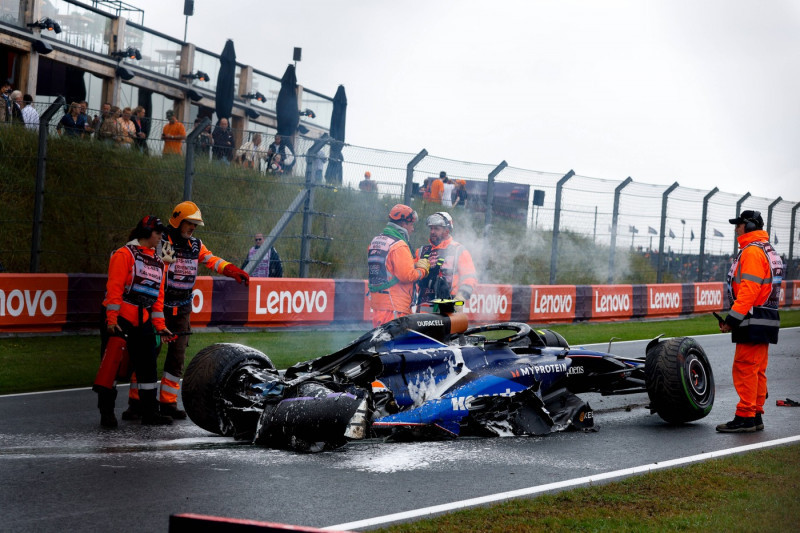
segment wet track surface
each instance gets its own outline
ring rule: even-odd
[[[310,455],[264,449],[210,434],[186,420],[167,427],[145,427],[133,422],[120,422],[119,430],[101,430],[95,395],[89,389],[0,397],[0,531],[167,531],[169,514],[187,512],[321,527],[637,466],[800,434],[800,408],[775,407],[775,399],[800,399],[800,328],[782,330],[780,344],[771,347],[768,374],[770,394],[765,413],[766,431],[751,434],[717,435],[713,426],[732,418],[737,399],[729,373],[734,350],[727,335],[697,337],[711,359],[716,381],[716,406],[707,418],[685,426],[669,427],[646,409],[647,395],[608,397],[585,395],[594,409],[598,432],[557,434],[533,438],[463,439],[443,442],[393,443],[370,441],[351,444],[339,451]],[[615,343],[613,354],[642,356],[646,342]],[[122,388],[117,403],[119,416],[127,389]]]

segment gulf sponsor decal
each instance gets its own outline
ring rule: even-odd
[[[722,310],[723,308],[727,290],[723,282],[708,282],[704,283],[694,283],[694,312],[698,313],[716,311]]]
[[[68,276],[64,274],[0,274],[0,331],[59,331],[66,322],[68,287]]]
[[[464,302],[463,311],[468,315],[469,321],[482,322],[510,321],[511,312],[512,285],[500,285],[488,284],[486,285],[479,285],[468,301]]]
[[[678,316],[682,308],[682,284],[648,284],[646,288],[647,297],[646,310],[646,316]]]
[[[193,326],[202,326],[206,325],[210,322],[212,314],[213,278],[209,276],[197,277],[192,294],[192,310],[191,321]]]
[[[531,286],[530,321],[538,323],[545,322],[570,322],[575,318],[576,306],[576,287],[567,285],[555,286],[536,285]]]
[[[259,278],[251,280],[249,288],[248,323],[252,325],[260,323],[307,323],[330,322],[334,319],[334,304],[335,284],[333,280],[304,279],[281,279]]]
[[[592,285],[592,311],[591,315],[593,319],[605,320],[630,318],[633,314],[633,287],[630,285]]]

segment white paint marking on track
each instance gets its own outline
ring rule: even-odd
[[[582,486],[624,477],[636,474],[647,473],[706,460],[800,441],[800,435],[789,437],[701,454],[655,463],[589,476],[511,491],[434,506],[326,527],[322,530],[350,530],[371,527],[444,513],[532,495]]]

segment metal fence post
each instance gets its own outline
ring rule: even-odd
[[[738,218],[741,212],[741,207],[745,200],[751,196],[751,192],[748,192],[738,200],[736,204],[736,209],[735,218]],[[736,256],[738,252],[738,240],[736,235],[734,231],[733,240],[733,250],[732,255]]]
[[[551,255],[549,279],[549,284],[551,285],[555,284],[557,263],[558,244],[558,240],[560,221],[560,217],[561,201],[563,185],[572,177],[576,174],[571,170],[561,178],[557,183],[555,204],[554,220]]]
[[[492,218],[493,214],[494,190],[495,177],[508,166],[507,162],[504,159],[499,165],[488,174],[486,207],[485,218],[485,233],[487,234],[491,232]]]
[[[657,275],[657,283],[662,283],[664,247],[665,241],[665,235],[667,210],[668,196],[671,192],[679,186],[678,182],[674,182],[669,188],[668,187],[662,195],[662,199],[661,222],[659,240],[659,253]]]
[[[618,223],[619,207],[621,190],[633,181],[631,177],[628,177],[615,188],[613,206],[612,221],[610,247],[609,260],[608,284],[612,284],[615,270],[615,259],[616,239]]]
[[[195,150],[194,141],[207,126],[211,121],[209,117],[204,117],[200,124],[192,130],[186,139],[185,171],[184,182],[184,188],[183,201],[188,201],[192,199],[192,193],[194,170],[194,148]]]
[[[305,188],[307,192],[304,203],[303,212],[301,251],[299,274],[300,279],[308,277],[309,264],[311,260],[310,252],[312,221],[312,214],[314,199],[314,186],[312,174],[307,173],[305,183]]]
[[[55,113],[65,104],[64,96],[59,96],[40,117],[35,192],[31,249],[30,266],[30,273],[37,273],[39,268],[39,260],[42,236],[41,232],[43,217],[44,190],[46,171],[46,160],[49,123]]]
[[[782,201],[782,197],[780,195],[775,201],[768,206],[767,226],[766,229],[768,235],[771,231],[771,227],[772,217],[773,211],[775,206]]]
[[[703,203],[701,224],[699,258],[699,267],[698,276],[696,281],[701,282],[704,270],[704,260],[705,242],[707,223],[707,216],[708,204],[711,197],[719,191],[719,187],[716,187],[708,193],[704,198]]]
[[[791,214],[790,233],[789,254],[788,261],[787,270],[785,279],[792,279],[791,277],[793,274],[793,256],[795,236],[795,232],[797,227],[796,222],[796,214],[799,207],[800,209],[800,201],[792,208]]]
[[[410,205],[413,192],[413,185],[414,169],[417,164],[428,155],[427,150],[423,148],[408,164],[407,167],[406,180],[404,190],[403,203],[406,205]]]

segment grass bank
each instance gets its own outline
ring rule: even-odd
[[[0,337],[0,394],[27,392],[89,386],[93,381],[99,362],[99,335],[69,336]],[[306,360],[335,351],[362,334],[365,331],[289,331],[280,330],[244,333],[197,333],[192,336],[187,354],[187,363],[201,349],[217,342],[236,342],[256,348],[269,355],[278,368],[285,368],[296,362]],[[605,343],[612,339],[621,340],[650,339],[660,334],[670,337],[718,333],[716,322],[709,314],[685,319],[645,322],[567,324],[546,326],[559,332],[574,346],[592,343]],[[800,311],[781,311],[783,327],[800,326]],[[163,367],[164,350],[159,359],[159,369]]]

